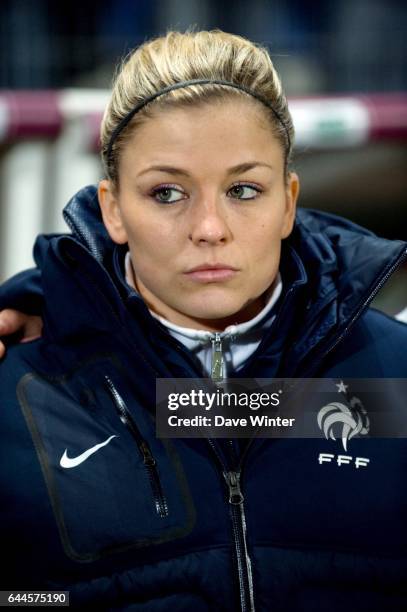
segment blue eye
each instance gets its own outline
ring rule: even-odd
[[[248,200],[255,199],[260,192],[261,194],[261,190],[251,185],[243,184],[236,184],[230,188],[228,193],[232,195],[230,197],[241,200]]]
[[[175,203],[185,198],[185,194],[178,189],[169,185],[168,186],[163,186],[157,188],[152,191],[153,198],[160,203]],[[180,197],[176,197],[176,193],[180,195]]]

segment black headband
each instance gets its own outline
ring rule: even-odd
[[[271,110],[284,129],[287,137],[288,151],[291,149],[291,141],[288,128],[280,115],[268,100],[250,89],[243,86],[228,81],[208,79],[194,79],[196,80],[183,81],[166,87],[140,102],[121,120],[112,133],[107,148],[106,155],[108,162],[112,154],[112,150],[114,142],[118,136],[129,123],[137,112],[159,97],[171,91],[182,88],[194,85],[213,84],[218,85],[222,85],[238,89],[256,98]]]

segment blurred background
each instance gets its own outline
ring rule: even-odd
[[[61,209],[77,189],[102,178],[98,155],[98,124],[107,101],[115,64],[128,51],[150,37],[164,33],[170,28],[182,30],[192,26],[201,29],[219,28],[242,35],[267,46],[280,74],[288,96],[297,134],[294,165],[302,180],[301,205],[341,214],[389,238],[407,239],[407,69],[407,11],[402,0],[249,0],[79,0],[0,0],[0,281],[32,264],[31,247],[37,233],[67,231],[61,217]],[[378,300],[378,306],[393,315],[407,305],[407,272],[407,268],[399,271]]]

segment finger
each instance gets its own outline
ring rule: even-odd
[[[24,327],[23,334],[24,332],[23,341],[30,341],[41,336],[43,324],[41,317],[32,315],[27,318],[26,323]]]
[[[42,318],[38,316],[33,315],[28,317],[25,325],[23,331],[23,337],[19,342],[24,343],[37,339],[41,337],[43,324]]]
[[[0,335],[5,335],[12,334],[22,329],[26,323],[28,317],[23,313],[19,311],[11,309],[5,309],[0,312]]]
[[[5,353],[5,348],[4,344],[0,341],[0,360],[2,359]]]

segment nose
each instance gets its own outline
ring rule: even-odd
[[[190,231],[189,238],[194,244],[202,246],[206,245],[211,246],[219,245],[227,243],[231,238],[231,232],[228,224],[227,215],[224,205],[219,198],[206,196],[201,198],[194,203],[190,210]]]

